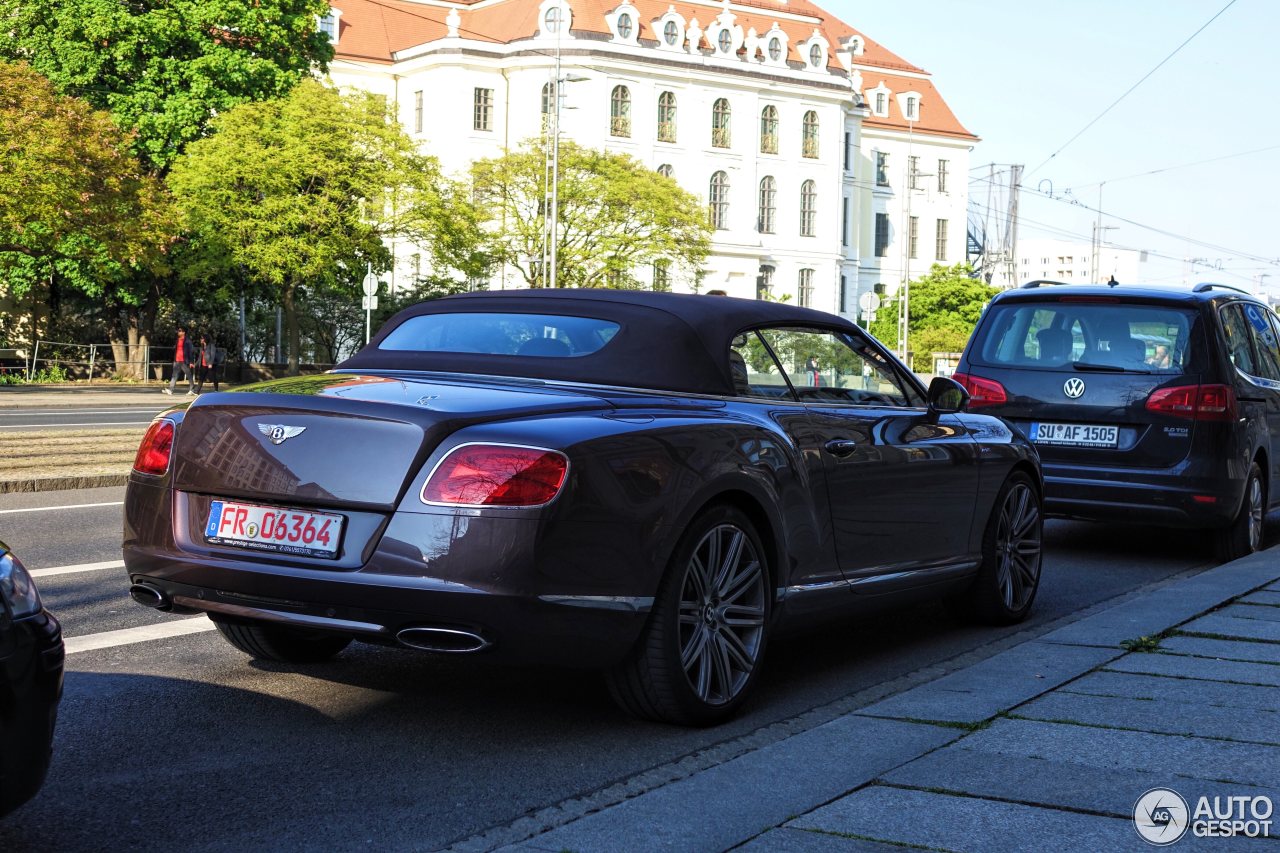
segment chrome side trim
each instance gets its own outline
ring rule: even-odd
[[[175,604],[201,611],[213,612],[236,617],[271,622],[301,628],[383,635],[388,633],[387,627],[383,625],[296,613],[289,613],[222,602],[177,595],[172,600]]]
[[[914,577],[927,581],[937,576],[957,575],[977,568],[980,564],[981,560],[964,560],[910,568],[892,572],[877,574],[865,574],[861,576],[811,584],[790,586],[778,591],[778,601],[794,595],[830,591],[842,588],[857,591],[872,588],[881,583],[891,583]]]
[[[654,597],[630,596],[552,595],[539,595],[539,600],[544,602],[574,607],[642,613],[646,613],[653,607]]]

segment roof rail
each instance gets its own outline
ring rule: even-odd
[[[1033,280],[1021,286],[1021,289],[1035,289],[1042,285],[1069,285],[1073,283],[1053,280]]]
[[[1195,285],[1193,289],[1193,293],[1201,293],[1216,289],[1221,289],[1230,290],[1249,295],[1254,295],[1243,289],[1234,286],[1211,282],[1202,282]]]

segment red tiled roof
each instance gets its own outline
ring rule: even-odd
[[[790,61],[805,62],[798,48],[817,28],[828,41],[828,69],[842,74],[844,69],[835,55],[849,36],[858,35],[863,41],[863,53],[854,60],[861,69],[865,89],[875,87],[881,80],[896,93],[911,90],[921,93],[921,120],[915,123],[915,131],[977,139],[961,125],[922,70],[807,0],[735,0],[735,25],[763,37],[775,23],[788,35]],[[401,0],[332,0],[341,13],[336,58],[367,62],[392,63],[394,53],[447,37],[448,8]],[[540,0],[501,0],[477,6],[486,0],[458,0],[459,35],[468,40],[507,44],[536,36]],[[659,36],[651,25],[673,7],[689,24],[695,17],[704,32],[723,10],[719,3],[663,0],[630,0],[638,11],[637,38],[656,42]],[[622,0],[568,0],[573,11],[572,32],[611,36],[605,17]],[[908,128],[895,99],[891,99],[890,117],[867,117],[867,125],[903,129]],[[919,78],[895,76],[894,72],[925,75]],[[769,66],[743,65],[764,70]],[[796,15],[809,20],[793,20]],[[709,47],[704,36],[702,46]]]

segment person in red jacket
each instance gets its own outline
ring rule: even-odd
[[[195,348],[186,333],[185,327],[179,325],[171,378],[168,388],[161,389],[164,394],[173,394],[180,372],[187,383],[187,395],[195,395],[194,384]]]
[[[219,382],[217,373],[218,363],[216,342],[201,334],[198,349],[199,369],[196,393],[202,394],[204,383],[212,377],[213,389],[216,393],[219,389]]]

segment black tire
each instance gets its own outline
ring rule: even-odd
[[[629,657],[606,674],[612,698],[627,712],[638,717],[681,725],[710,726],[727,720],[741,707],[759,678],[769,630],[773,596],[769,576],[766,553],[751,521],[740,510],[727,506],[714,506],[697,517],[681,537],[662,579],[647,624]]]
[[[1010,625],[1024,620],[1029,614],[1037,592],[1042,568],[1043,512],[1041,496],[1032,478],[1024,472],[1014,471],[1005,482],[995,501],[984,531],[982,546],[983,561],[976,578],[964,599],[965,613],[978,622],[995,625]]]
[[[235,621],[210,616],[219,633],[233,646],[254,658],[290,663],[317,663],[331,659],[345,649],[351,642],[352,638],[267,624]]]
[[[1216,555],[1220,561],[1226,562],[1246,556],[1261,549],[1263,528],[1266,511],[1266,489],[1261,470],[1256,462],[1251,465],[1238,513],[1227,526],[1216,531],[1215,542]]]

